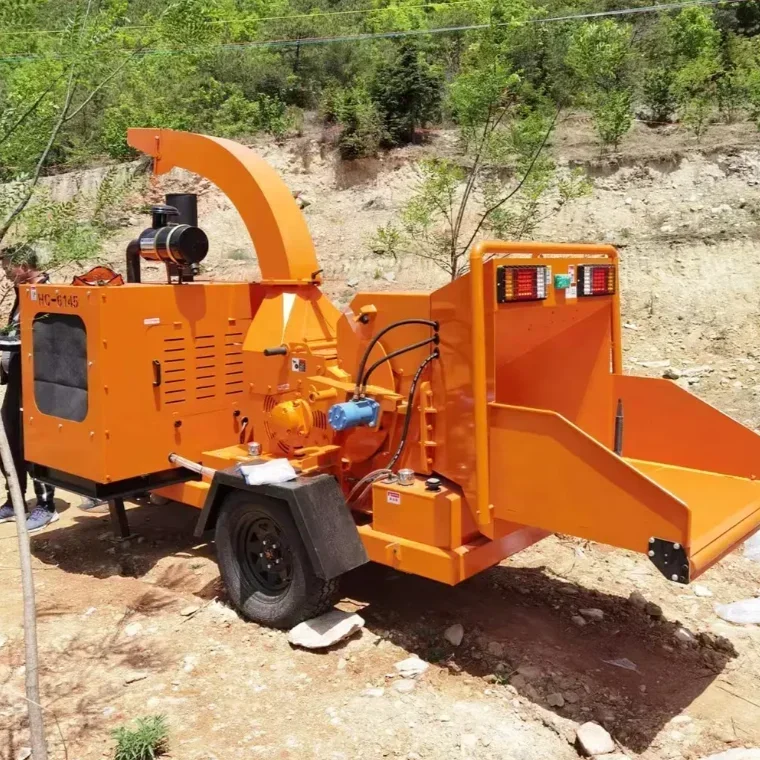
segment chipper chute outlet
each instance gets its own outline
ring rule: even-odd
[[[347,309],[340,311],[321,293],[321,272],[304,217],[280,176],[253,151],[228,140],[167,130],[129,130],[129,144],[153,157],[156,174],[180,167],[214,181],[238,209],[257,253],[262,277],[259,282],[207,282],[196,275],[209,247],[191,194],[172,195],[153,209],[152,223],[127,247],[126,283],[119,277],[77,278],[72,285],[34,285],[21,288],[21,340],[33,350],[23,353],[25,451],[34,476],[80,493],[111,499],[117,507],[129,496],[148,490],[199,509],[197,535],[214,530],[221,572],[231,598],[245,616],[265,624],[288,627],[331,606],[341,574],[369,560],[450,584],[458,583],[556,531],[643,553],[670,580],[687,584],[760,527],[760,437],[669,381],[623,375],[617,250],[607,245],[483,242],[472,247],[468,273],[432,293],[358,293]],[[165,283],[141,282],[142,259],[165,265]],[[268,478],[272,461],[287,459],[297,477]]]

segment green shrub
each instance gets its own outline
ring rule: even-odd
[[[114,760],[152,760],[164,754],[168,748],[168,729],[165,717],[160,715],[136,719],[136,728],[131,729],[121,727],[113,731],[112,734],[117,743],[114,755]]]
[[[382,120],[377,108],[366,89],[362,87],[355,87],[335,94],[332,104],[335,119],[342,128],[337,142],[342,159],[354,159],[376,155],[385,134],[383,129]]]

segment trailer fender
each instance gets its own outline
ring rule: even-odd
[[[300,477],[287,483],[249,486],[235,468],[219,470],[215,475],[194,532],[196,538],[215,528],[220,508],[228,494],[236,490],[242,490],[280,500],[287,504],[304,543],[315,573],[318,577],[329,580],[366,563],[369,559],[348,506],[336,480],[331,475],[319,475],[312,477]]]

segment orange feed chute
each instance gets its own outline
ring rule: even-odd
[[[340,313],[319,290],[319,267],[304,217],[281,178],[251,150],[227,140],[166,130],[130,129],[129,143],[153,157],[158,174],[180,166],[216,182],[239,210],[256,248],[262,275],[261,283],[130,284],[110,287],[44,285],[22,289],[22,341],[33,347],[23,358],[26,453],[38,476],[87,492],[110,494],[164,486],[161,493],[203,509],[203,526],[217,507],[207,469],[191,482],[170,453],[219,471],[247,460],[252,442],[263,460],[285,457],[304,475],[327,473],[337,478],[369,557],[373,560],[448,583],[458,582],[557,531],[645,553],[667,577],[684,582],[694,578],[760,527],[760,437],[668,381],[624,376],[622,370],[617,251],[602,245],[483,242],[472,248],[469,273],[431,293],[361,293]],[[66,385],[51,367],[50,341],[69,341],[82,371]]]

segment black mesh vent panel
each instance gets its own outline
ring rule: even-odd
[[[77,315],[54,313],[41,313],[34,318],[33,329],[34,392],[36,405],[41,413],[81,423],[87,415],[88,405],[87,356],[86,330],[83,320]]]

